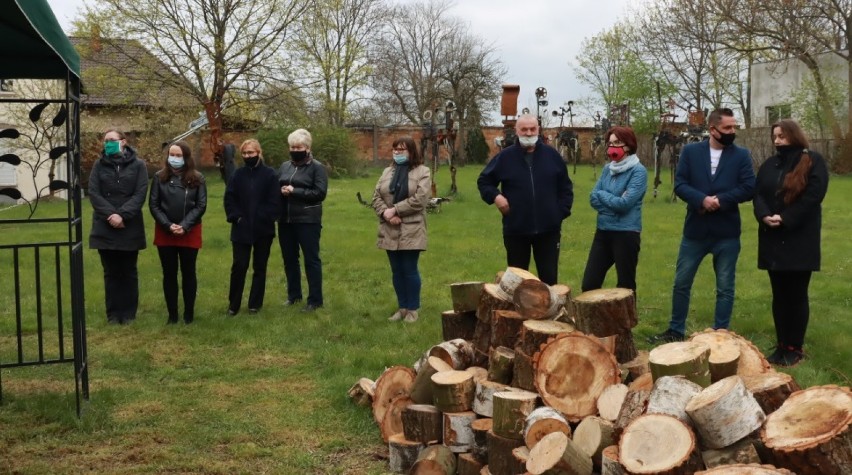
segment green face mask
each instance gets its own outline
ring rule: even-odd
[[[110,141],[105,141],[104,148],[104,153],[107,155],[114,155],[120,153],[120,141]]]

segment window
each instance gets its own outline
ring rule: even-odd
[[[790,118],[792,113],[792,109],[790,104],[781,104],[767,107],[766,109],[767,125],[772,124],[782,119]]]

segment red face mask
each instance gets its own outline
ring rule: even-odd
[[[607,155],[611,160],[616,162],[620,161],[625,157],[626,153],[623,147],[608,147],[607,151]]]

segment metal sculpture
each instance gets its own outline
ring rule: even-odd
[[[559,132],[557,135],[556,146],[565,161],[569,163],[573,163],[573,173],[576,174],[577,165],[580,159],[579,135],[573,129],[573,101],[568,101],[565,107],[560,107],[552,112],[553,117],[560,117]],[[564,116],[568,114],[568,129],[564,127]]]

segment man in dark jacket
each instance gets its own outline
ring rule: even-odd
[[[677,262],[673,289],[671,321],[666,331],[650,338],[652,344],[684,340],[692,285],[697,271],[704,257],[711,253],[713,257],[713,265],[716,276],[716,303],[713,329],[728,329],[734,302],[736,264],[740,250],[741,221],[738,204],[752,199],[755,183],[754,171],[749,151],[733,144],[735,138],[736,120],[731,109],[715,109],[708,117],[710,137],[708,141],[686,145],[682,150],[676,170],[675,192],[679,198],[686,202],[687,210]]]
[[[139,293],[137,264],[138,252],[146,247],[145,230],[142,209],[146,199],[148,180],[147,169],[143,161],[137,157],[135,150],[127,145],[124,133],[111,128],[104,134],[104,153],[94,164],[89,180],[88,194],[94,211],[89,242],[90,248],[98,250],[104,270],[105,304],[108,322],[123,324],[133,321],[136,317]]]
[[[249,313],[257,313],[264,303],[267,265],[272,242],[275,235],[275,223],[278,217],[280,198],[276,171],[264,164],[262,157],[262,150],[257,140],[251,139],[244,141],[240,148],[245,165],[235,171],[226,188],[224,202],[227,221],[231,224],[231,238],[233,250],[233,261],[230,278],[228,314],[233,316],[239,311],[250,259],[252,260],[253,274],[248,303]]]
[[[495,205],[502,215],[504,245],[506,249],[508,266],[529,270],[531,250],[541,280],[550,285],[556,284],[558,277],[558,263],[562,221],[570,215],[573,202],[573,185],[568,175],[564,161],[557,151],[539,140],[539,126],[536,117],[522,114],[517,121],[515,129],[519,142],[503,150],[491,159],[479,176],[477,183],[482,198],[486,203]]]

